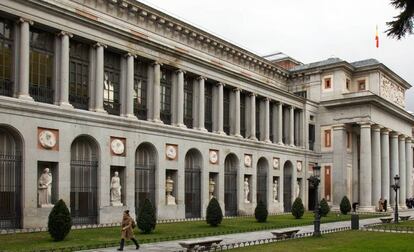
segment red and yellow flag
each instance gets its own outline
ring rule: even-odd
[[[378,24],[376,27],[376,34],[375,38],[376,44],[376,48],[379,48],[379,41],[378,28]]]

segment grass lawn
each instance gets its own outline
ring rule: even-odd
[[[399,223],[397,224],[393,223],[389,223],[376,226],[377,227],[382,227],[380,228],[385,227],[387,229],[389,229],[393,227],[403,228],[407,227],[412,228],[414,228],[414,220],[410,220],[408,221],[399,221]]]
[[[182,222],[178,223],[158,224],[155,231],[150,234],[140,234],[136,231],[136,236],[141,243],[154,242],[154,239],[161,239],[166,240],[181,239],[190,234],[200,237],[203,236],[218,235],[217,232],[224,233],[233,233],[253,231],[256,229],[274,229],[288,226],[303,225],[309,225],[313,224],[313,213],[307,212],[302,219],[297,220],[291,215],[285,215],[269,216],[267,223],[257,223],[253,217],[245,217],[228,219],[224,219],[221,225],[215,228],[207,225],[205,221]],[[100,244],[118,242],[120,238],[120,227],[113,227],[111,228],[85,229],[81,230],[72,230],[66,239],[61,242],[53,242],[47,232],[27,233],[4,235],[0,235],[0,251],[15,251],[34,250],[80,246],[91,246],[90,249]],[[322,223],[347,220],[350,220],[350,215],[342,215],[330,214],[322,219]],[[378,215],[360,215],[360,218],[378,217]]]
[[[341,252],[366,252],[389,251],[396,252],[413,251],[413,242],[414,234],[406,234],[384,233],[376,232],[354,231],[349,231],[345,232],[326,234],[319,238],[312,237],[268,244],[236,249],[230,251],[239,252],[247,251],[264,252],[284,251],[295,252],[328,251]]]

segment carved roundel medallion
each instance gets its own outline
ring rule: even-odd
[[[275,169],[279,169],[279,158],[273,158],[273,168]]]
[[[244,157],[244,163],[246,167],[251,167],[252,162],[252,158],[251,155],[247,155],[247,153]]]
[[[172,145],[167,145],[166,148],[166,157],[171,160],[172,160],[176,159],[177,155],[177,151],[176,146]]]
[[[302,161],[297,161],[297,172],[299,172],[299,174],[302,170]]]
[[[51,131],[47,130],[42,130],[39,134],[39,141],[42,147],[46,149],[50,149],[54,147],[56,144],[56,138],[55,134]]]
[[[125,147],[123,141],[119,139],[116,138],[111,141],[111,149],[114,154],[119,155],[123,154],[124,153]]]
[[[209,155],[209,157],[210,163],[215,164],[218,162],[218,151],[216,150],[210,150]]]

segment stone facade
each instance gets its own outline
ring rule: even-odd
[[[226,215],[252,214],[258,200],[265,201],[270,213],[288,211],[298,192],[307,208],[311,208],[313,201],[307,179],[316,163],[321,164],[323,172],[320,195],[327,198],[330,204],[337,207],[342,196],[347,195],[353,201],[359,201],[364,209],[372,211],[380,197],[391,198],[389,190],[390,177],[399,172],[401,179],[401,198],[412,197],[412,151],[411,140],[414,118],[403,109],[404,104],[395,105],[382,97],[382,79],[386,78],[403,93],[410,85],[380,63],[364,65],[337,61],[297,66],[287,70],[272,62],[143,4],[131,0],[76,0],[68,1],[46,0],[5,0],[0,3],[2,22],[9,24],[12,35],[9,41],[12,61],[10,77],[0,97],[0,144],[0,172],[6,179],[0,183],[0,195],[9,202],[0,226],[8,228],[29,228],[46,226],[50,208],[40,208],[37,199],[37,182],[40,172],[47,166],[53,175],[52,203],[61,198],[68,204],[77,223],[98,224],[119,222],[123,210],[128,209],[134,214],[143,198],[149,198],[155,206],[159,219],[203,217],[211,195],[217,198]],[[115,171],[119,173],[121,188],[121,204],[110,203],[110,182]],[[245,201],[244,182],[249,181],[249,199]],[[274,181],[278,182],[278,200],[274,200]],[[45,59],[52,66],[49,72],[42,67]],[[52,46],[36,45],[37,41],[51,42]],[[301,90],[301,96],[295,95],[294,90]],[[208,188],[213,180],[214,190]]]

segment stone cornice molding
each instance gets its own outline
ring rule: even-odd
[[[211,54],[219,58],[223,57],[234,64],[241,66],[252,71],[257,72],[270,78],[275,78],[285,80],[290,76],[289,72],[258,55],[253,53],[194,26],[137,1],[127,0],[101,0],[102,4],[107,3],[111,12],[104,12],[102,7],[98,10],[94,6],[94,1],[80,1],[83,5],[111,16],[132,24],[144,27],[149,30],[160,35],[187,45],[187,46],[201,50],[205,53]],[[127,17],[130,15],[135,16],[137,19],[131,19]],[[189,41],[182,41],[182,36],[186,37]],[[79,3],[79,0],[71,0],[71,2]],[[149,23],[148,26],[142,26],[142,23]],[[214,50],[208,50],[209,47]]]

